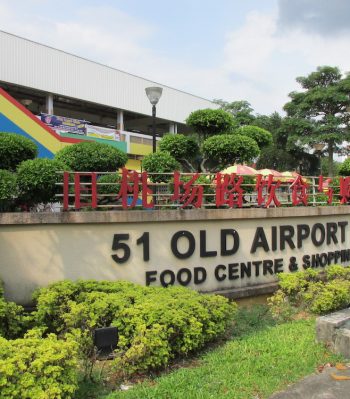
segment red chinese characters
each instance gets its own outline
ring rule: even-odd
[[[177,170],[174,174],[174,192],[172,196],[171,195],[171,200],[176,201],[183,203],[182,208],[188,207],[188,206],[192,205],[197,208],[201,208],[203,201],[203,193],[204,189],[202,185],[195,185],[195,183],[199,177],[199,173],[194,174],[187,182],[180,179],[180,174]]]
[[[226,174],[216,173],[216,206],[219,207],[224,205],[228,205],[230,209],[236,206],[241,208],[243,204],[243,199],[244,191],[241,185],[243,181],[243,176],[237,176],[235,173],[231,174]]]
[[[325,180],[324,181],[324,177],[321,175],[319,176],[318,185],[318,192],[325,194],[328,197],[327,202],[328,204],[332,204],[333,198],[333,188],[329,187],[330,182],[331,184],[331,179],[329,178]]]
[[[279,207],[281,204],[276,195],[276,191],[281,185],[281,180],[274,180],[274,176],[271,174],[265,177],[260,174],[257,177],[256,185],[257,197],[257,202],[258,206],[265,206],[267,209],[272,203],[276,206]]]
[[[308,194],[307,192],[308,184],[301,179],[303,178],[299,175],[290,186],[292,191],[292,202],[293,206],[298,206],[296,205],[302,204],[306,206],[308,205]]]
[[[153,208],[154,206],[153,199],[148,203],[148,197],[153,195],[153,191],[148,187],[147,181],[148,179],[147,172],[143,172],[139,174],[137,171],[128,171],[125,167],[122,170],[122,176],[120,189],[116,199],[121,199],[123,209],[127,209],[134,208],[137,204],[139,200],[140,193],[141,191],[141,200],[143,208]]]
[[[350,177],[340,177],[339,182],[339,186],[340,190],[339,192],[340,198],[340,202],[341,204],[345,204],[349,203],[350,199]]]

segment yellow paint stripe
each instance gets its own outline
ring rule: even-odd
[[[62,148],[62,143],[29,117],[23,112],[13,104],[7,100],[4,96],[0,95],[0,109],[3,114],[26,133],[45,147],[53,153],[55,153]]]

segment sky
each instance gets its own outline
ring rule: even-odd
[[[208,99],[221,99],[228,101],[247,100],[257,114],[270,114],[275,111],[281,112],[290,92],[301,90],[295,77],[307,75],[322,65],[338,66],[343,73],[350,72],[350,0],[179,0],[173,1],[163,0],[0,0],[0,29],[142,77]]]

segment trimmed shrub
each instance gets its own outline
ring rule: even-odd
[[[350,176],[350,158],[348,158],[340,165],[339,170],[339,175],[344,176]]]
[[[126,164],[128,159],[127,154],[116,148],[109,145],[96,142],[89,142],[87,141],[65,147],[56,153],[55,159],[62,162],[73,171],[80,171],[113,172],[122,167]]]
[[[101,204],[115,203],[118,194],[120,190],[121,176],[117,173],[112,173],[110,174],[103,175],[98,178],[98,184],[97,188],[98,192],[99,202]]]
[[[171,153],[169,154],[177,160],[185,159],[190,160],[197,154],[199,150],[198,145],[196,141],[193,137],[182,135],[184,134],[166,134],[159,143],[159,150],[163,152],[165,151]]]
[[[168,175],[153,175],[151,174],[164,173],[171,173],[175,171],[175,170],[179,170],[180,166],[178,162],[167,152],[159,151],[160,152],[153,153],[146,155],[142,161],[142,166],[143,170],[148,172],[150,175],[149,177],[152,182],[160,183],[161,182],[168,182],[173,177]]]
[[[66,166],[60,161],[56,160],[37,158],[39,159],[30,160],[22,162],[17,169],[17,178],[18,186],[20,191],[19,198],[21,202],[29,206],[32,206],[39,203],[47,203],[55,200],[55,194],[63,191],[62,186],[58,186],[55,184],[63,181],[63,174],[57,173],[64,170]]]
[[[0,390],[2,399],[68,399],[72,398],[77,387],[77,343],[71,339],[64,340],[58,340],[54,334],[50,334],[45,338],[41,338],[40,332],[34,331],[30,331],[24,338],[10,341],[0,337]]]
[[[171,359],[178,355],[184,355],[198,349],[225,331],[236,313],[236,304],[230,304],[225,297],[210,295],[204,295],[182,287],[143,287],[127,282],[106,282],[80,281],[75,283],[69,282],[61,282],[39,290],[35,294],[37,305],[36,319],[38,324],[47,327],[49,331],[65,334],[71,333],[78,337],[81,346],[79,351],[87,357],[94,353],[92,335],[95,328],[112,325],[117,327],[119,332],[119,340],[114,359],[116,373],[129,374],[165,366]]]
[[[272,134],[268,131],[260,127],[247,125],[248,126],[243,126],[236,130],[235,133],[240,134],[244,136],[249,137],[256,141],[260,149],[267,146],[272,144],[273,142]]]
[[[26,160],[33,159],[37,156],[38,150],[36,144],[30,139],[15,133],[8,133],[0,132],[0,169],[4,169],[14,171],[21,162]]]
[[[14,205],[16,199],[18,195],[18,191],[16,175],[7,170],[0,170],[0,212],[8,211],[12,209]]]
[[[322,314],[345,308],[350,305],[350,268],[338,265],[327,266],[324,271],[316,271],[313,269],[292,273],[282,273],[278,275],[280,288],[268,301],[272,312],[276,318],[287,319],[300,310],[305,310],[312,313],[318,314]]]

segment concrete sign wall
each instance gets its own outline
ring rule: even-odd
[[[5,282],[5,292],[7,297],[20,303],[28,303],[33,289],[63,279],[129,280],[144,285],[159,285],[178,284],[206,292],[223,292],[241,296],[259,292],[275,283],[277,273],[303,270],[309,267],[321,269],[330,264],[336,263],[344,265],[350,265],[350,228],[349,207],[215,210],[102,212],[47,214],[1,214],[0,243],[1,262],[0,277]]]

